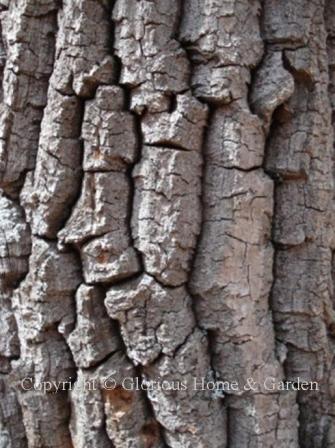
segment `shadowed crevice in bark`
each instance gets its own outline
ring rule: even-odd
[[[13,306],[13,290],[19,287],[25,280],[28,270],[29,257],[31,250],[31,232],[23,209],[19,203],[19,195],[27,170],[34,168],[43,111],[46,105],[46,94],[54,60],[55,36],[57,32],[56,16],[58,4],[50,2],[46,8],[38,2],[31,8],[31,2],[17,2],[5,8],[1,5],[1,42],[2,46],[1,83],[2,118],[1,123],[1,182],[2,192],[1,215],[2,243],[7,247],[1,254],[4,265],[1,270],[1,323],[2,331],[0,349],[2,359],[7,360],[8,374],[2,377],[1,422],[0,445],[25,448],[28,444],[17,395],[15,367],[9,365],[19,362],[20,352],[18,345],[17,324],[14,317]],[[27,55],[30,51],[31,58],[27,61]]]
[[[271,19],[267,25],[268,41],[275,46],[275,51],[283,51],[283,67],[294,77],[294,93],[275,114],[275,125],[270,129],[266,169],[276,176],[276,201],[273,238],[277,249],[272,304],[277,334],[288,379],[304,378],[308,381],[319,380],[321,392],[298,392],[300,430],[299,437],[301,446],[331,446],[329,436],[332,432],[328,411],[327,385],[332,351],[326,328],[331,297],[327,291],[331,291],[329,246],[332,236],[328,221],[332,212],[333,182],[330,178],[332,167],[332,157],[329,144],[329,113],[327,93],[327,75],[323,13],[323,5],[301,2],[293,7],[297,14],[297,23],[301,20],[304,26],[290,28],[284,25],[271,28],[271,22],[279,19],[281,12],[272,12],[272,4],[269,0],[267,20]],[[305,8],[305,19],[299,19],[298,8]],[[318,151],[322,151],[322,159],[318,155]],[[321,287],[321,282],[329,286]],[[321,311],[315,311],[319,305]],[[303,274],[308,271],[309,277]],[[316,126],[318,131],[312,132]]]
[[[6,9],[4,7],[0,7],[0,81],[1,85],[0,90],[0,100],[2,103],[3,99],[3,75],[6,62],[7,54],[6,55],[7,52],[5,47],[3,27],[2,23],[5,13]]]

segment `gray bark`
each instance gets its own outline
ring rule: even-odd
[[[335,5],[332,0],[62,0],[0,0],[0,448],[335,448],[335,234],[334,229]],[[194,378],[247,384],[251,377],[258,389],[221,392],[192,388]],[[268,377],[277,382],[318,382],[319,390],[270,390],[264,386]],[[147,382],[187,383],[189,387],[176,391],[158,387],[125,389],[124,378]],[[46,392],[38,386],[51,385]]]

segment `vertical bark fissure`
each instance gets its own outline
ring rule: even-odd
[[[1,308],[2,332],[7,330],[8,334],[1,338],[1,352],[5,351],[5,357],[12,366],[8,366],[7,374],[2,378],[1,432],[0,445],[23,447],[27,446],[27,438],[22,420],[22,413],[17,398],[15,365],[18,361],[20,354],[17,337],[17,325],[14,318],[13,301],[13,291],[23,283],[28,271],[29,256],[31,251],[30,243],[31,233],[24,211],[19,200],[19,196],[26,172],[34,167],[37,146],[43,112],[46,105],[46,92],[54,61],[55,36],[57,32],[56,16],[58,5],[51,2],[47,7],[35,2],[33,6],[31,2],[16,2],[5,8],[1,5],[1,97],[2,105],[1,136],[1,214],[2,244],[6,245],[5,253],[2,254],[4,265],[1,270]],[[27,55],[31,51],[31,59],[27,61]],[[13,355],[7,350],[14,350]]]
[[[210,102],[202,101],[208,109],[208,114],[205,127],[201,146],[202,154],[202,168],[201,181],[202,181],[200,198],[201,210],[201,224],[199,233],[190,265],[190,272],[188,280],[186,284],[186,288],[192,300],[192,309],[195,317],[196,325],[207,334],[208,344],[208,354],[210,362],[210,366],[212,373],[214,379],[219,378],[214,368],[212,347],[211,340],[211,336],[210,332],[203,328],[202,328],[195,303],[197,299],[191,291],[190,282],[195,263],[196,257],[204,228],[203,224],[205,220],[204,186],[204,181],[206,170],[207,161],[206,150],[209,129],[210,129],[213,119],[215,108]],[[185,2],[179,0],[179,21],[176,25],[175,33],[175,37],[186,54],[191,68],[190,73],[189,83],[192,94],[194,96],[194,90],[191,85],[191,79],[193,68],[192,58],[189,52],[187,44],[183,42],[179,35],[182,31],[182,22],[184,18],[188,13],[185,7]]]
[[[329,220],[330,206],[330,192],[333,187],[329,174],[331,164],[329,142],[329,110],[327,101],[326,80],[323,4],[300,2],[294,5],[291,10],[292,17],[297,17],[290,24],[286,23],[283,12],[280,7],[273,9],[272,0],[265,2],[265,39],[275,52],[283,52],[282,67],[294,78],[294,90],[289,97],[289,77],[283,71],[281,86],[277,92],[286,100],[275,113],[275,123],[269,134],[266,168],[276,178],[274,227],[273,240],[277,249],[276,254],[274,284],[272,291],[272,304],[279,349],[288,379],[293,381],[304,380],[308,381],[319,380],[321,392],[298,392],[300,415],[299,442],[301,446],[323,446],[327,437],[327,404],[326,391],[329,374],[330,344],[326,334],[327,320],[332,317],[329,311],[330,270],[329,247],[331,236]],[[261,105],[256,103],[257,108],[262,112]],[[304,8],[304,16],[299,15]]]
[[[3,26],[2,23],[6,8],[2,6],[0,6],[0,93],[0,100],[2,103],[3,99],[3,78],[4,70],[6,62],[7,55],[4,41],[5,37],[3,30]]]

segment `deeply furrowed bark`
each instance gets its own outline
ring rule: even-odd
[[[1,0],[0,5],[0,264],[0,448],[299,448],[335,448],[335,338],[334,257],[335,7],[332,0],[154,0]],[[194,378],[247,384],[251,378],[259,387],[223,393],[192,387]],[[267,380],[317,382],[320,390],[269,390],[265,385]],[[189,385],[183,390],[124,388],[124,378],[135,383],[165,382]]]

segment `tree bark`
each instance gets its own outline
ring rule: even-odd
[[[0,448],[335,448],[335,441],[334,150],[335,100],[335,3],[331,0],[40,0],[0,0],[0,73],[1,77],[0,142]],[[212,390],[212,383],[238,384],[238,389]],[[303,381],[310,385],[306,391],[299,387]]]

